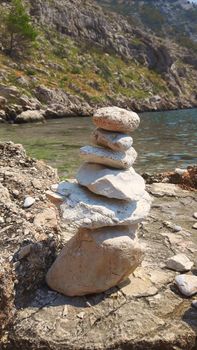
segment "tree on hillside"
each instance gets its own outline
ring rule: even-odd
[[[32,43],[36,39],[37,35],[36,31],[31,23],[31,18],[27,13],[25,7],[22,2],[22,0],[12,0],[10,9],[7,13],[3,18],[4,29],[6,38],[5,45],[6,52],[10,55],[12,55],[29,48]]]

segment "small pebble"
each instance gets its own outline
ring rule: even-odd
[[[24,208],[28,208],[32,206],[35,202],[35,199],[32,197],[28,196],[27,198],[26,196],[23,206]]]
[[[173,228],[174,232],[180,232],[182,229],[182,227],[177,225],[174,225]]]
[[[195,300],[192,302],[192,306],[196,308],[197,310],[197,300]]]
[[[193,229],[197,229],[197,223],[195,223],[192,227]]]
[[[169,221],[164,221],[163,224],[167,227],[175,232],[179,232],[182,231],[182,227],[173,223]]]
[[[0,217],[0,223],[4,223],[5,221],[3,217]]]
[[[196,211],[193,215],[193,218],[197,219],[197,213]]]
[[[15,189],[15,190],[12,191],[13,195],[17,197],[18,195],[19,197],[19,191]]]
[[[197,293],[197,276],[191,275],[181,274],[183,275],[180,275],[176,276],[175,281],[181,293],[186,296],[189,297]]]

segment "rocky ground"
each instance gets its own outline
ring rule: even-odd
[[[128,349],[195,350],[197,346],[196,338],[197,332],[197,310],[194,306],[195,297],[185,297],[178,289],[175,283],[175,276],[181,274],[166,268],[167,259],[179,253],[184,253],[194,264],[188,275],[196,275],[197,265],[197,243],[194,214],[197,210],[197,201],[196,190],[185,190],[174,184],[157,182],[147,185],[147,189],[154,199],[151,212],[148,218],[139,228],[139,238],[145,249],[144,261],[127,282],[104,293],[82,297],[66,297],[49,289],[45,283],[45,274],[60,249],[73,234],[67,228],[61,226],[57,210],[45,196],[52,183],[58,182],[56,171],[41,162],[28,158],[20,145],[6,143],[0,145],[0,246],[0,335],[1,339],[0,348],[4,350],[27,349],[57,350],[74,349]]]

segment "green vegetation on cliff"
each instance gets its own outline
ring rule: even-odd
[[[16,37],[18,44],[11,47],[11,52],[17,52],[16,57],[9,57],[6,42],[2,40],[0,50],[0,63],[1,85],[16,86],[23,94],[34,97],[36,88],[41,85],[51,89],[62,89],[65,93],[76,96],[92,105],[99,105],[116,103],[131,107],[131,100],[138,104],[137,109],[142,109],[141,104],[148,106],[150,99],[156,97],[156,101],[162,98],[164,108],[177,108],[177,99],[185,101],[185,105],[194,104],[197,73],[197,62],[187,49],[182,50],[177,44],[146,32],[126,19],[111,12],[104,12],[98,5],[78,0],[71,1],[49,0],[43,2],[39,0],[31,0],[24,2],[19,12],[13,10],[13,6],[19,6],[22,0],[14,0],[14,3],[0,3],[1,16],[7,16],[10,24],[5,35],[5,26],[0,25],[0,35],[6,37],[17,31]],[[162,22],[162,15],[158,17],[158,9],[150,14],[155,18],[154,24],[150,16],[146,15],[146,20],[155,25]],[[19,40],[20,36],[24,38],[24,43],[35,41],[28,54]],[[147,5],[144,5],[144,11],[148,11]],[[19,19],[21,10],[22,12],[21,21]],[[168,107],[168,101],[173,102]],[[12,20],[15,13],[15,21]]]

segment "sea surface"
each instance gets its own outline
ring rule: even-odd
[[[139,129],[132,134],[134,141],[134,147],[138,153],[138,157],[134,166],[137,171],[141,173],[146,172],[156,172],[172,170],[178,167],[183,168],[197,163],[197,109],[191,109],[189,110],[181,110],[175,111],[143,113],[140,115],[141,119],[141,123]],[[75,175],[76,171],[82,162],[79,156],[79,148],[90,143],[89,138],[91,132],[94,128],[91,118],[74,117],[70,118],[50,120],[43,124],[28,124],[18,125],[0,124],[0,141],[10,141],[23,144],[28,154],[36,158],[45,160],[50,165],[59,169],[59,174],[63,177],[71,177]]]

